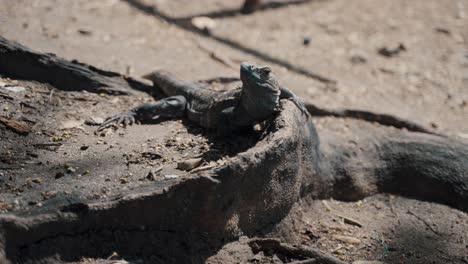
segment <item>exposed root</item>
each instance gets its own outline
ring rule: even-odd
[[[449,205],[464,211],[468,211],[468,149],[468,145],[453,139],[424,134],[408,133],[397,133],[375,128],[376,129],[355,129],[348,135],[331,131],[320,131],[322,157],[320,162],[321,174],[309,184],[315,190],[311,190],[315,197],[330,198],[345,200],[358,200],[377,193],[391,193],[428,201]]]
[[[135,94],[138,90],[147,92],[151,91],[151,87],[135,80],[117,73],[103,70],[75,61],[68,61],[58,57],[53,54],[36,52],[20,44],[8,40],[0,36],[0,72],[4,75],[10,77],[49,83],[55,87],[62,90],[75,91],[84,90],[96,93],[121,94]]]
[[[408,120],[405,120],[398,117],[387,114],[370,112],[371,111],[348,109],[332,109],[322,108],[310,103],[307,103],[306,106],[307,109],[312,116],[330,116],[344,118],[351,118],[358,119],[370,122],[375,122],[387,126],[392,126],[401,129],[405,129],[412,132],[416,132],[423,133],[440,136],[444,136],[443,135],[423,126]]]

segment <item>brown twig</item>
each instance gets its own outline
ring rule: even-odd
[[[252,251],[256,254],[261,251],[267,252],[272,251],[280,253],[287,256],[301,259],[309,259],[313,258],[320,263],[329,264],[344,264],[346,263],[328,254],[317,249],[312,248],[303,246],[295,246],[281,242],[277,239],[267,238],[257,238],[249,241],[249,245],[252,249]]]

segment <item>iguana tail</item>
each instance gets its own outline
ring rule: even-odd
[[[177,78],[169,72],[160,70],[161,71],[155,71],[143,76],[143,78],[147,79],[152,81],[155,89],[156,89],[157,96],[161,96],[165,97],[172,96],[181,95],[187,98],[187,100],[196,99],[200,99],[209,98],[213,96],[213,91],[208,90],[194,83],[184,81]]]

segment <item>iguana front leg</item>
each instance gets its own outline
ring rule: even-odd
[[[111,117],[107,118],[105,122],[98,128],[98,131],[111,127],[118,128],[119,124],[125,126],[134,124],[136,121],[141,122],[146,122],[150,121],[159,117],[170,118],[180,118],[184,116],[187,105],[186,97],[182,96],[171,96],[158,101],[146,103],[136,107],[126,112],[120,113]]]
[[[288,88],[284,87],[280,87],[280,91],[281,91],[280,95],[280,99],[287,99],[291,101],[300,109],[301,113],[306,115],[309,117],[310,115],[304,104],[304,102],[290,90]]]

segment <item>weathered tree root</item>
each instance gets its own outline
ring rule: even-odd
[[[290,263],[312,263],[335,264],[346,264],[346,263],[326,253],[316,249],[304,246],[294,246],[286,243],[282,243],[279,239],[265,238],[257,238],[255,239],[251,239],[248,243],[254,253],[256,254],[261,251],[265,252],[266,254],[279,253],[288,257],[292,258],[305,260],[306,262],[299,261]]]
[[[320,131],[321,147],[320,175],[307,184],[307,188],[316,197],[346,200],[358,200],[380,192],[392,193],[423,200],[446,204],[464,211],[468,211],[468,145],[457,140],[425,134],[389,132],[385,129],[370,129],[363,130],[355,129],[348,135],[331,131]]]
[[[16,212],[15,215],[0,214],[0,261],[8,259],[15,263],[29,262],[34,263],[59,256],[63,261],[75,261],[85,257],[106,257],[116,251],[127,260],[136,255],[140,258],[147,258],[154,255],[159,256],[167,263],[203,263],[204,259],[216,253],[225,243],[235,240],[241,235],[254,236],[271,228],[285,217],[300,195],[302,178],[313,173],[318,144],[314,127],[291,101],[284,104],[284,110],[273,120],[265,137],[253,147],[231,158],[224,164],[213,169],[196,173],[187,178],[158,182],[153,185],[134,189],[118,198],[103,202],[83,202],[71,205],[69,198],[46,202],[39,208],[28,208],[28,212]]]
[[[84,90],[96,93],[121,94],[135,94],[137,90],[149,92],[152,87],[128,77],[112,72],[103,70],[75,61],[68,61],[58,57],[50,53],[43,53],[35,52],[28,48],[20,44],[8,40],[0,36],[0,74],[9,77],[36,81],[48,83],[61,90],[75,91]]]
[[[323,117],[328,116],[342,118],[351,118],[370,122],[374,122],[386,126],[391,126],[400,129],[405,129],[411,132],[417,132],[440,136],[446,136],[433,130],[425,127],[412,121],[403,119],[399,117],[383,113],[377,113],[365,110],[349,109],[340,108],[336,109],[332,109],[321,107],[311,103],[306,103],[305,105],[307,109],[312,116],[316,116]],[[213,83],[219,83],[224,84],[239,81],[241,79],[234,77],[218,77],[199,81],[197,82],[210,84]]]
[[[306,107],[307,109],[312,116],[328,116],[344,118],[352,118],[366,121],[371,122],[375,122],[386,126],[390,126],[401,129],[405,129],[412,132],[417,132],[435,135],[442,136],[442,135],[428,128],[423,127],[423,126],[408,120],[405,120],[398,117],[387,114],[381,113],[375,113],[370,111],[350,109],[329,109],[317,106],[307,102]]]
[[[236,239],[241,235],[254,236],[263,234],[273,227],[286,216],[295,202],[301,197],[310,195],[317,198],[335,198],[345,200],[356,200],[380,192],[400,194],[424,200],[446,204],[468,212],[468,145],[449,138],[417,133],[397,132],[371,126],[367,129],[352,128],[349,133],[320,130],[320,142],[311,119],[307,119],[292,102],[285,100],[283,110],[274,118],[265,135],[256,145],[232,158],[225,165],[179,181],[164,182],[168,185],[154,185],[152,190],[133,189],[131,193],[120,198],[106,202],[71,204],[69,200],[60,200],[51,205],[45,205],[37,211],[14,215],[0,215],[0,261],[11,260],[18,262],[41,260],[57,255],[68,261],[88,256],[108,256],[115,250],[123,256],[145,256],[156,254],[171,263],[192,262],[200,263],[227,242]],[[94,79],[82,75],[83,68],[56,62],[57,58],[32,55],[24,46],[17,57],[11,55],[16,53],[0,45],[0,54],[5,54],[5,60],[16,66],[33,65],[27,72],[33,79],[24,74],[23,78],[40,80],[66,86],[76,80],[92,85]],[[112,79],[114,75],[109,76],[91,67],[84,67],[86,73]],[[55,71],[68,77],[55,80],[53,74],[46,78],[39,77],[38,73],[48,74]],[[310,250],[302,251],[293,247],[288,251],[310,256]],[[51,59],[52,68],[47,68],[47,62],[37,62],[40,58]],[[5,63],[1,60],[0,68],[3,74]]]

